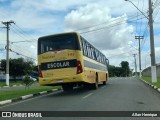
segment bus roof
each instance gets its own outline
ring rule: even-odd
[[[70,34],[76,34],[81,35],[77,32],[62,32],[64,33],[59,33],[47,35],[45,36],[39,37],[39,39],[42,38],[55,36],[59,35]]]
[[[57,36],[58,35],[71,34],[77,34],[77,35],[82,37],[82,34],[81,36],[79,32],[63,32],[61,33],[52,34],[40,37],[39,38],[39,39],[47,37]],[[92,45],[89,41],[85,39],[88,43],[98,51],[104,56],[106,57],[103,53],[99,51],[96,47],[93,46],[95,45]],[[84,38],[84,37],[83,36],[83,38]],[[106,59],[107,59],[108,58],[106,58]]]

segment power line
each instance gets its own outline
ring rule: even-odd
[[[153,7],[153,10],[157,8],[156,7],[160,6],[160,1],[158,0],[156,0]]]
[[[16,24],[14,25],[18,28],[23,32],[20,32],[29,36],[33,39],[35,39],[33,35],[32,37],[32,35],[27,33],[20,27]]]
[[[149,27],[148,22],[145,27],[144,33],[143,34],[144,38],[141,43],[141,50],[142,50],[144,46],[147,39],[147,35],[149,34]]]
[[[154,21],[158,14],[160,10],[160,9],[156,9],[156,11],[154,13],[153,17],[153,21]]]
[[[11,44],[16,43],[29,42],[34,42],[36,41],[28,40],[26,41],[21,41],[11,42]]]
[[[149,29],[148,31],[149,26],[147,22],[143,35],[145,38],[143,41],[143,44],[141,49],[143,49],[145,42],[147,38],[144,36],[147,36],[149,33]],[[152,14],[154,14],[153,18],[155,19],[158,14],[160,10],[158,9],[157,11],[156,7],[158,7],[156,5],[159,0],[156,0],[154,4],[154,13]],[[156,13],[155,11],[156,8]],[[160,2],[159,1],[159,3],[160,3]],[[153,21],[154,23],[154,20]]]
[[[138,15],[139,11],[137,11],[137,15],[136,26],[136,31],[135,35],[135,37],[138,30],[138,27],[137,26],[140,26],[138,25],[137,24],[138,19]],[[139,0],[138,1],[137,7],[138,5],[139,7]]]
[[[125,18],[117,18],[119,19],[115,19],[111,21],[107,21],[97,24],[96,24],[82,28],[80,28],[74,31],[79,31],[87,29],[89,29],[102,25],[107,23],[110,22],[108,25],[108,26],[112,24],[114,24],[112,25],[119,23],[120,19],[121,20]],[[135,16],[130,16],[127,21],[130,22],[132,22],[128,20],[131,20],[137,17],[137,16],[141,16],[143,15],[139,14]],[[139,19],[141,19],[145,18],[143,17],[141,18]],[[125,20],[121,21],[121,22],[125,22],[123,21]],[[117,22],[118,23],[116,23],[116,22]]]
[[[125,21],[121,21],[113,24],[109,24],[109,25],[104,27],[91,30],[86,31],[84,32],[80,32],[80,34],[83,34],[96,31],[103,30],[107,28],[110,28],[115,27],[122,24],[127,23]],[[141,19],[145,18],[146,17],[142,17]],[[127,21],[130,22],[134,22],[132,21]]]
[[[23,38],[26,42],[37,42],[35,41],[36,39],[27,39],[25,37],[23,37],[24,35],[22,34],[22,35],[21,34],[19,34],[19,32],[17,32],[17,30],[15,29],[15,27],[12,26],[13,29],[11,29],[14,33],[17,34],[19,37]],[[21,42],[21,41],[17,41],[15,42],[16,43],[16,42]],[[34,41],[31,41],[31,40],[34,40]],[[22,36],[23,35],[23,36]],[[13,43],[14,43],[14,42]]]
[[[125,54],[132,52],[133,51],[128,51],[130,52],[125,52],[112,56],[107,57],[107,58],[111,58],[119,56]]]
[[[22,51],[25,50],[25,52],[28,51],[29,54],[32,52],[27,50],[29,50],[28,47],[26,47],[26,43],[25,46],[23,46],[23,48],[21,48],[21,46],[16,46],[16,45],[13,45],[13,43],[21,43],[21,42],[34,42],[30,40],[30,41],[28,40],[27,41],[25,40],[25,41],[16,41],[16,42],[11,42],[11,44],[12,46],[16,46],[15,48],[17,49],[19,49],[18,51]],[[12,29],[17,35],[20,36],[20,37],[25,38],[15,31],[15,30]],[[26,47],[26,49],[24,49],[24,47]],[[21,48],[20,50],[19,48]],[[34,41],[35,42],[35,41]],[[33,44],[32,45],[33,45]]]
[[[16,55],[20,55],[24,57],[32,59],[37,61],[37,59],[30,57],[27,56],[17,52],[12,50],[9,50],[12,52],[18,54]]]
[[[119,19],[123,19],[121,18],[117,19],[111,21],[107,21],[97,24],[96,24],[82,28],[77,29],[76,31],[80,31],[86,29],[88,29],[99,26],[103,24],[105,24],[109,22],[111,23],[114,22],[118,21]]]
[[[80,32],[80,34],[85,34],[86,33],[93,32],[106,29],[107,28],[115,27],[122,24],[122,22],[119,22],[119,23],[112,25],[104,27],[91,30],[86,31],[84,32]]]
[[[33,54],[29,54],[32,52],[28,50],[30,49],[19,48],[21,47],[13,44],[10,46],[14,47],[17,51],[20,51],[27,54],[31,55]]]
[[[83,33],[81,34],[86,33],[99,30],[111,27],[115,27],[122,24],[126,23],[124,20],[123,21],[119,21],[119,22],[112,24],[107,24],[109,25],[102,28],[99,28],[91,30],[85,32],[81,32]],[[129,22],[132,22],[137,21],[135,20],[130,21],[132,20],[131,19],[126,20]],[[138,19],[139,20],[140,20],[146,17],[144,17],[144,16]],[[134,16],[133,18],[135,18]],[[142,16],[142,15],[141,14],[141,16]],[[118,21],[118,20],[117,19],[117,21]]]
[[[141,19],[140,28],[140,35],[141,33],[142,29],[141,31],[142,24],[142,21]],[[143,11],[144,5],[144,0],[143,1],[142,11]]]

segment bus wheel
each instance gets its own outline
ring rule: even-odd
[[[92,84],[92,88],[95,90],[98,89],[98,75],[96,75],[96,82]]]
[[[106,81],[103,81],[103,85],[106,85]]]
[[[103,85],[107,85],[106,84],[108,78],[106,73],[106,79],[107,80],[103,81]]]
[[[72,91],[73,89],[73,85],[72,84],[68,84],[67,86],[67,84],[63,84],[62,87],[64,91]]]

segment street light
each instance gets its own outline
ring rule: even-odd
[[[137,7],[132,1],[128,0],[124,0],[124,1],[128,1],[129,2],[137,8],[139,12],[141,12],[149,21],[149,18]]]

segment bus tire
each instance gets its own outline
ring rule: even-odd
[[[107,85],[106,84],[108,77],[106,73],[106,79],[107,80],[103,81],[103,85]]]
[[[95,83],[92,84],[92,89],[96,90],[97,88],[98,90],[98,75],[96,73],[96,79]]]
[[[106,81],[103,81],[103,85],[106,85]]]
[[[63,84],[62,86],[63,90],[69,92],[67,91],[72,91],[73,89],[73,85],[71,84]]]

